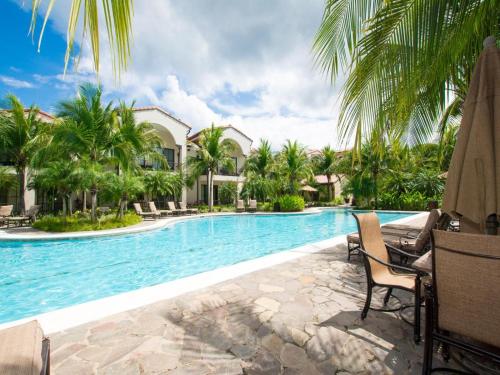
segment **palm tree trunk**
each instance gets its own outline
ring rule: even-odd
[[[86,212],[87,204],[87,194],[85,190],[83,191],[82,208],[82,212]]]
[[[18,168],[19,187],[18,206],[18,210],[20,214],[20,215],[24,215],[25,211],[25,197],[26,181],[25,168],[23,167],[19,169]]]
[[[67,198],[65,194],[63,194],[62,197],[62,211],[64,219],[66,219],[67,213]]]
[[[93,187],[90,192],[91,192],[91,220],[94,224],[97,220],[96,216],[97,198],[97,189],[94,187]]]
[[[213,210],[213,174],[211,170],[209,170],[208,173],[208,200],[209,212],[212,212]]]
[[[72,203],[72,194],[70,193],[67,198],[68,200],[68,210],[69,216],[72,216],[72,208],[73,210]]]
[[[331,181],[331,176],[329,175],[327,175],[328,194],[328,198],[329,202],[332,200],[332,196]]]

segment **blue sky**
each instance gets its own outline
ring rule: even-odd
[[[267,138],[277,148],[288,139],[298,139],[305,145],[316,148],[329,144],[341,149],[336,136],[338,92],[313,65],[312,42],[321,19],[324,4],[323,0],[276,0],[272,2],[265,0],[227,2],[223,0],[206,1],[202,0],[149,0],[148,2],[136,1],[133,28],[132,63],[118,83],[110,67],[110,56],[106,41],[106,34],[102,35],[100,81],[104,89],[106,99],[134,101],[139,105],[158,105],[193,126],[195,131],[213,123],[234,125],[258,142],[259,138]],[[93,71],[91,56],[85,42],[78,44],[82,51],[78,69],[71,69],[63,76],[64,55],[66,46],[65,36],[70,1],[57,1],[45,33],[40,54],[28,33],[31,14],[29,8],[32,1],[11,0],[1,2],[0,23],[3,53],[0,63],[0,97],[13,92],[27,105],[34,103],[44,110],[52,112],[58,101],[74,96],[79,83],[97,79]]]

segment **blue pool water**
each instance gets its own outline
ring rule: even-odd
[[[319,214],[291,215],[245,215],[210,217],[180,222],[169,228],[131,235],[55,241],[0,241],[0,322],[10,321],[37,314],[173,280],[270,254],[355,231],[356,223],[350,212],[345,210],[326,210]],[[409,213],[378,213],[382,223],[409,216]]]

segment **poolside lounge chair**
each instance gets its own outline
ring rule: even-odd
[[[139,203],[135,203],[133,204],[136,214],[144,218],[152,218],[155,220],[161,215],[157,212],[143,212],[142,209],[141,205]]]
[[[156,212],[159,217],[163,216],[167,216],[172,215],[172,212],[169,210],[160,210],[156,208],[155,202],[151,201],[149,203],[148,201],[149,210],[152,212]]]
[[[243,200],[237,200],[236,211],[237,212],[243,212],[245,211],[245,207],[244,202]]]
[[[249,206],[247,210],[249,212],[256,212],[257,210],[257,201],[255,200],[249,200]]]
[[[185,211],[189,214],[198,214],[198,209],[196,208],[187,208],[186,203],[184,202],[179,202],[179,205],[180,209]]]
[[[417,344],[420,340],[420,330],[421,278],[422,273],[412,268],[406,267],[392,263],[391,260],[392,256],[390,252],[416,260],[418,257],[384,243],[378,217],[375,213],[368,213],[366,214],[353,214],[357,222],[358,228],[360,235],[360,247],[359,252],[362,254],[367,278],[367,295],[364,307],[361,314],[361,318],[365,319],[371,306],[372,288],[379,287],[387,288],[387,292],[384,298],[384,305],[386,305],[394,288],[407,291],[415,295],[414,328],[414,340]]]
[[[439,210],[433,209],[429,214],[425,225],[420,232],[406,227],[394,224],[390,225],[382,226],[381,230],[385,242],[392,246],[413,254],[420,255],[427,251],[430,247],[430,233],[433,228],[442,229],[446,229],[449,225],[451,219],[448,215],[443,213]],[[348,252],[348,261],[353,252],[359,249],[360,241],[358,233],[347,234]]]
[[[473,353],[482,357],[481,363],[485,364],[484,357],[500,365],[500,293],[498,287],[500,283],[500,242],[497,236],[432,230],[432,283],[425,283],[425,316],[426,320],[423,374],[430,374],[432,370],[434,340],[443,343],[446,355],[449,347],[456,347],[463,351]]]
[[[7,217],[12,215],[13,207],[13,205],[2,205],[4,206],[0,206],[0,217]]]
[[[173,214],[177,215],[186,214],[188,213],[188,210],[186,209],[182,209],[176,208],[175,203],[172,201],[168,201],[170,202],[167,202],[169,209],[170,210],[171,210]]]
[[[32,321],[24,324],[19,325],[0,331],[0,374],[5,375],[17,375],[24,374],[29,375],[50,374],[50,343],[49,339],[45,337],[41,328],[37,321]]]

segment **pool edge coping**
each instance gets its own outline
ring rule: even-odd
[[[19,234],[7,233],[0,229],[0,241],[50,241],[65,240],[85,238],[94,238],[108,236],[118,236],[135,234],[163,229],[180,222],[210,217],[249,215],[305,215],[318,214],[325,210],[340,209],[345,209],[351,211],[368,211],[359,209],[342,207],[313,207],[300,212],[257,212],[253,213],[247,212],[240,213],[232,212],[206,213],[191,215],[186,215],[163,218],[156,220],[150,225],[141,225],[145,222],[142,222],[133,226],[97,231],[66,232],[52,233],[41,231],[40,233],[24,234]],[[423,212],[419,211],[376,210],[367,210],[376,212],[418,214]]]
[[[0,330],[26,323],[33,320],[37,320],[46,334],[56,333],[116,314],[177,297],[184,294],[205,288],[251,273],[319,252],[346,242],[346,233],[328,239],[308,244],[302,246],[233,264],[179,279],[118,294],[36,315],[0,324]],[[403,224],[427,214],[427,212],[421,212],[414,215],[388,222],[392,224]]]

